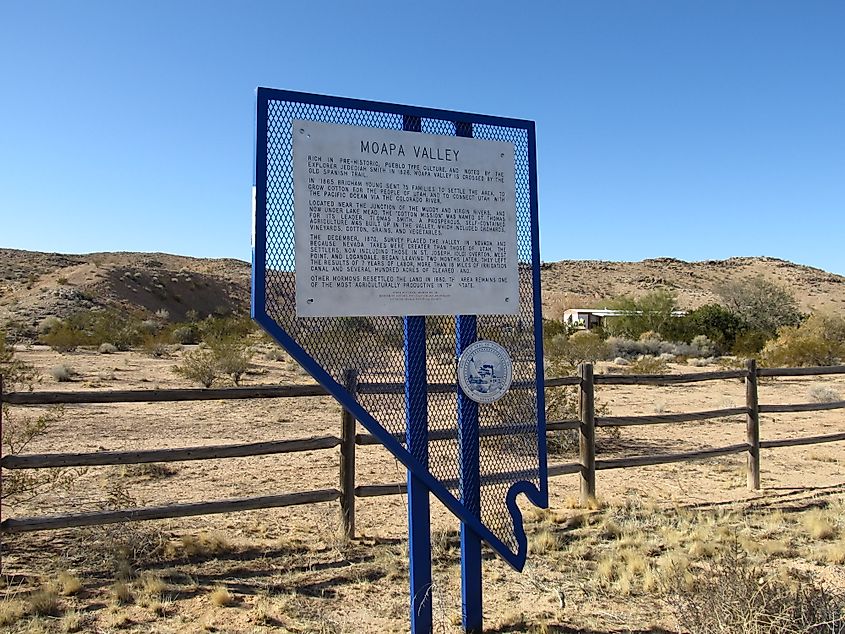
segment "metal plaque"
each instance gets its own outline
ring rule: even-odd
[[[298,316],[454,315],[459,314],[518,314],[519,287],[517,263],[514,157],[513,143],[296,120],[292,121],[296,255],[296,308]]]
[[[487,404],[495,402],[504,396],[510,388],[512,382],[513,364],[505,348],[495,342],[483,340],[477,341],[466,348],[461,354],[458,361],[458,382],[464,393],[474,402]]]

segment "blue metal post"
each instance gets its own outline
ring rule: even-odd
[[[432,578],[430,528],[430,508],[429,491],[423,482],[413,475],[409,469],[407,476],[409,539],[409,565],[411,612],[411,634],[430,634],[432,630]],[[420,316],[404,317],[405,388],[406,408],[406,448],[424,466],[428,467],[428,428],[425,318]],[[403,116],[403,130],[421,132],[421,117]]]
[[[460,463],[459,481],[461,502],[470,513],[480,519],[481,515],[479,448],[479,415],[478,404],[465,396],[459,388],[458,393],[458,436]],[[461,544],[462,617],[465,633],[482,633],[482,574],[481,541],[477,533],[461,522],[460,532]],[[477,339],[477,316],[457,316],[456,323],[456,346],[458,356]],[[472,124],[458,122],[456,126],[456,136],[473,137]]]

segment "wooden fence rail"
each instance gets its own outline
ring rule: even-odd
[[[760,440],[760,414],[817,411],[845,408],[845,402],[768,405],[758,403],[757,377],[785,377],[845,374],[845,366],[806,368],[758,368],[751,360],[745,369],[677,375],[630,375],[594,374],[591,363],[580,366],[578,376],[546,379],[545,388],[572,386],[579,389],[579,419],[547,422],[547,433],[578,430],[579,462],[548,466],[549,476],[579,473],[582,502],[596,495],[596,471],[662,464],[746,453],[748,485],[752,489],[760,489],[760,449],[845,441],[845,432],[788,439]],[[39,517],[9,518],[0,521],[0,532],[11,533],[261,509],[339,500],[345,535],[352,537],[355,531],[355,498],[404,494],[405,483],[356,485],[355,468],[356,446],[379,444],[371,434],[357,434],[355,418],[343,410],[340,435],[263,442],[135,451],[0,455],[2,469],[28,469],[118,465],[271,455],[340,447],[339,488],[205,502]],[[671,454],[596,459],[595,427],[685,423],[744,415],[746,421],[747,443]],[[668,385],[727,379],[744,379],[746,387],[746,406],[677,414],[630,416],[595,416],[595,385]],[[320,385],[117,391],[41,392],[4,392],[0,376],[0,402],[22,406],[65,404],[126,403],[327,396],[327,391]],[[359,383],[351,372],[344,377],[345,386],[353,393],[403,393],[403,383]],[[490,483],[536,477],[536,472],[483,474],[482,481]],[[496,436],[531,431],[510,426],[482,428],[481,436]],[[430,440],[456,439],[456,430],[432,430]],[[430,385],[431,392],[446,393],[456,390],[453,384]],[[532,387],[527,383],[514,386],[518,389]]]

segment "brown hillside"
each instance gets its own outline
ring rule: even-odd
[[[202,316],[217,312],[242,311],[248,309],[250,272],[247,263],[232,259],[203,259],[156,253],[98,253],[82,255],[67,255],[0,249],[0,324],[11,319],[32,325],[51,315],[62,317],[79,310],[108,306],[139,313],[153,313],[162,309],[167,310],[172,320],[183,320],[188,310],[195,310]]]
[[[659,288],[676,292],[680,308],[693,309],[706,303],[719,302],[719,289],[728,282],[760,276],[783,287],[795,296],[801,309],[807,312],[820,309],[842,311],[845,307],[845,277],[814,268],[771,257],[735,257],[725,260],[711,260],[699,262],[687,262],[670,258],[647,259],[640,262],[578,261],[565,261],[542,264],[542,279],[544,311],[548,317],[559,317],[564,309],[572,307],[599,308],[609,299],[623,295],[639,296]]]
[[[233,259],[205,259],[157,253],[98,253],[82,255],[69,255],[0,249],[0,324],[13,320],[32,326],[51,314],[62,318],[75,311],[101,306],[111,306],[137,313],[152,313],[161,309],[168,310],[171,320],[182,320],[191,308],[202,316],[217,312],[248,310],[250,270],[249,263]],[[827,309],[838,310],[845,308],[845,277],[775,258],[739,257],[721,261],[687,262],[667,258],[651,259],[640,262],[566,261],[543,264],[542,276],[544,309],[549,317],[558,317],[566,307],[599,307],[609,299],[627,294],[636,296],[657,289],[668,289],[677,292],[680,306],[687,309],[718,300],[718,288],[728,281],[760,275],[783,286],[794,294],[803,310]]]

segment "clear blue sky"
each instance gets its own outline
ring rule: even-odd
[[[254,88],[264,86],[533,119],[537,122],[542,259],[630,260],[666,256],[696,261],[742,255],[775,256],[845,274],[845,3],[838,0],[541,2],[198,2],[163,1],[53,2],[5,0],[0,4],[0,246],[59,252],[118,250],[160,251],[199,256],[250,257],[250,192],[252,176]]]

